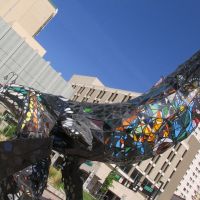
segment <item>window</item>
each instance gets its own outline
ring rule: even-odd
[[[93,103],[99,103],[99,100],[94,100]]]
[[[84,90],[86,88],[84,87],[80,87],[80,88],[77,93],[81,94]]]
[[[114,93],[112,93],[108,100],[109,101],[114,97]]]
[[[179,145],[178,143],[175,147],[175,150],[178,151],[182,145],[180,142]]]
[[[104,91],[102,91],[98,94],[97,98],[101,99],[105,94],[107,92]]]
[[[100,96],[99,98],[103,98],[103,96],[104,96],[106,92],[104,91],[103,91]]]
[[[141,161],[137,163],[137,164],[139,167],[142,162],[143,161]]]
[[[138,180],[138,183],[142,177],[142,175],[136,168],[131,175],[131,177],[134,181],[137,180]]]
[[[172,155],[173,155],[173,151],[171,151],[167,158],[169,161]]]
[[[94,93],[95,89],[90,89],[88,93],[87,92],[87,96],[90,96]]]
[[[129,96],[128,99],[128,101],[132,99],[132,96]]]
[[[145,178],[141,185],[141,187],[145,188],[143,187],[147,186],[151,188],[152,188],[153,184],[146,178]]]
[[[124,185],[127,183],[127,179],[124,179],[121,184]]]
[[[170,162],[172,162],[176,154],[173,154],[173,155],[170,160]]]
[[[153,166],[152,166],[149,171],[148,174],[149,175],[154,168]]]
[[[178,164],[177,162],[176,168],[178,168],[178,167],[181,162],[181,160],[179,160]]]
[[[153,156],[151,159],[151,161],[154,161],[156,157],[157,156]]]
[[[112,93],[108,100],[108,101],[112,101],[113,102],[116,98],[118,95],[119,94]]]
[[[164,162],[164,163],[161,168],[162,171],[166,168],[167,164],[167,162]]]
[[[116,97],[117,99],[118,94],[115,94],[112,100],[113,101],[115,101]]]
[[[127,95],[125,95],[122,101],[123,102],[125,102],[127,98]]]
[[[132,168],[134,166],[130,165],[128,165],[124,167],[120,167],[121,170],[128,174],[128,173]]]
[[[165,189],[169,182],[168,180],[163,187],[163,189]]]
[[[173,171],[170,176],[169,178],[171,179],[175,172],[176,171]]]
[[[187,152],[187,150],[185,150],[182,156],[182,159],[184,157]]]
[[[79,96],[77,95],[75,95],[73,99],[75,102],[77,100]]]
[[[82,100],[82,102],[87,102],[88,98],[86,97],[85,96]]]
[[[134,182],[133,183],[133,187],[136,187],[140,181],[142,177],[142,175],[136,168],[131,175],[130,177],[132,178]]]
[[[154,181],[157,182],[159,181],[162,176],[162,174],[160,173],[158,173],[155,178]]]
[[[164,167],[163,172],[166,172],[169,167],[168,163],[165,168]]]
[[[161,156],[159,155],[155,157],[155,165],[157,163]]]
[[[151,166],[151,164],[148,164],[148,165],[145,170],[146,173],[150,168]]]

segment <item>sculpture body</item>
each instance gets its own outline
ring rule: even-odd
[[[66,156],[63,162],[63,178],[67,195],[67,199],[81,199],[83,196],[76,191],[81,189],[81,183],[78,168],[82,161],[87,160],[94,160],[104,162],[114,163],[122,165],[139,162],[164,152],[170,147],[180,142],[191,134],[198,125],[200,118],[200,52],[197,52],[194,56],[183,64],[173,73],[168,76],[146,93],[139,97],[124,103],[110,104],[97,104],[73,102],[62,97],[41,93],[31,88],[12,84],[4,85],[0,86],[0,100],[18,120],[18,127],[16,135],[18,139],[26,141],[31,138],[52,138],[52,148]],[[21,168],[21,171],[17,171],[1,181],[1,186],[3,192],[0,193],[1,198],[5,199],[8,194],[22,195],[21,191],[25,192],[34,199],[39,198],[45,187],[48,175],[48,169],[50,162],[48,157],[39,159],[25,169]],[[10,183],[14,189],[9,191],[8,186]]]

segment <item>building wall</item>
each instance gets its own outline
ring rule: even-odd
[[[21,27],[16,21],[15,23],[14,23],[10,25],[14,31],[18,33],[26,42],[27,44],[41,56],[44,56],[46,52],[47,51],[43,48],[45,47],[40,46],[42,45],[36,41],[32,36],[27,33],[29,32],[25,32],[27,31]]]
[[[48,62],[39,55],[37,51],[36,51],[9,25],[0,17],[0,82],[5,82],[4,77],[11,72],[15,72],[18,76],[17,83],[35,88],[43,92],[50,93],[63,96],[68,97],[73,93],[71,86],[64,80],[60,73],[56,72],[51,65],[50,62]]]
[[[134,164],[132,168],[126,169],[127,168],[122,168],[129,176],[132,180],[129,180],[124,176],[118,181],[130,189],[143,195],[143,199],[147,198],[148,196],[152,199],[159,199],[161,200],[166,199],[170,199],[177,187],[180,182],[177,182],[178,178],[175,176],[178,176],[180,181],[185,172],[195,155],[198,150],[199,143],[195,137],[182,142],[173,148],[172,148],[163,154],[139,163],[138,164]],[[147,185],[153,189],[151,193],[148,193],[145,189],[145,185]],[[170,188],[170,194],[167,189]],[[188,147],[192,144],[191,148]],[[174,181],[174,176],[175,178],[176,181]]]
[[[15,31],[26,40],[33,49],[37,50],[40,55],[42,56],[44,55],[46,51],[45,50],[33,37],[39,33],[44,26],[54,17],[57,12],[57,8],[53,5],[51,1],[47,0],[0,0],[0,17],[2,17],[6,22],[12,26]]]
[[[53,4],[48,0],[1,0],[0,3],[0,15],[7,23],[11,24],[15,22],[16,22],[22,27],[32,36],[36,35],[47,22],[56,14],[57,10]]]
[[[122,198],[126,193],[126,199],[130,199],[139,200],[148,198],[152,199],[167,200],[171,198],[174,192],[178,186],[181,179],[198,151],[200,145],[196,137],[191,137],[178,144],[164,153],[160,155],[139,163],[129,166],[121,167],[121,169],[118,168],[118,172],[121,177],[118,183],[115,183],[114,188],[110,188],[111,191],[115,193],[118,197]],[[94,77],[78,76],[76,75],[71,78],[70,82],[75,91],[72,99],[79,102],[108,103],[124,102],[130,99],[137,97],[140,93],[126,91],[105,87],[98,79]],[[103,165],[101,164],[99,169],[96,173],[96,176],[100,178],[100,184],[105,180],[106,176],[111,169],[108,165]],[[145,186],[148,186],[148,188],[151,192],[147,191]]]
[[[199,192],[200,190],[200,150],[199,150],[190,164],[187,170],[179,184],[176,191],[175,190],[175,194],[187,200],[188,199],[193,199],[194,195],[195,197],[195,192]],[[198,141],[200,141],[200,128],[199,126],[196,130],[194,135],[197,137]]]
[[[169,199],[173,196],[174,190],[175,192],[176,187],[173,186],[178,186],[183,176],[189,167],[189,166],[193,160],[199,149],[199,143],[195,136],[193,135],[192,135],[188,142],[188,143],[190,147],[187,153],[182,161],[182,163],[181,161],[179,167],[176,171],[176,172],[172,178],[171,176],[171,180],[170,180],[172,184],[168,184],[166,188],[165,187],[165,192],[160,195],[159,199]]]
[[[69,82],[72,86],[74,89],[74,95],[72,99],[72,100],[82,102],[105,103],[124,102],[140,95],[140,93],[132,92],[116,89],[106,87],[95,77],[82,76],[74,75],[69,81]]]

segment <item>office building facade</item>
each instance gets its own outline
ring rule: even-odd
[[[0,82],[5,83],[4,77],[10,73],[11,73],[8,78],[10,78],[13,76],[11,72],[16,73],[18,77],[16,81],[17,83],[35,88],[43,92],[50,93],[57,95],[61,95],[67,97],[69,97],[73,91],[71,87],[64,79],[61,74],[55,71],[49,62],[48,62],[38,54],[38,51],[34,50],[24,38],[20,35],[7,23],[0,17]]]
[[[200,187],[200,150],[199,150],[192,161],[183,177],[178,186],[175,192],[175,194],[181,197],[186,200],[192,199],[190,200],[199,199],[195,197],[199,195]],[[200,127],[198,127],[194,134],[195,134],[197,139],[200,141]]]
[[[83,187],[95,196],[98,195],[98,191],[106,178],[112,170],[113,168],[117,168],[118,174],[117,180],[114,181],[113,186],[109,190],[107,194],[108,198],[115,200],[122,199],[131,200],[134,198],[135,200],[156,199],[160,200],[167,199],[171,199],[183,176],[186,172],[190,164],[199,150],[200,144],[194,133],[194,135],[178,144],[173,148],[170,149],[163,154],[157,156],[142,162],[133,165],[121,167],[117,167],[114,165],[110,165],[102,163],[97,163],[88,172],[90,174]],[[124,102],[130,99],[137,97],[140,93],[131,92],[109,88],[104,86],[96,77],[79,76],[75,75],[69,80],[74,90],[73,100],[82,102],[105,103],[109,103]]]
[[[109,103],[124,102],[140,95],[140,93],[132,92],[116,89],[105,87],[98,78],[94,77],[82,76],[74,75],[69,81],[69,82],[72,86],[74,90],[74,95],[72,99],[72,100],[82,102],[101,103]]]
[[[51,0],[1,0],[0,3],[0,17],[4,19],[6,23],[10,25],[20,36],[24,38],[29,45],[30,46],[35,50],[36,50],[39,55],[42,56],[46,53],[46,51],[34,38],[57,13],[57,9]]]

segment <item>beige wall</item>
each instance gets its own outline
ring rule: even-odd
[[[42,56],[44,55],[46,51],[45,50],[33,37],[50,21],[52,17],[54,17],[57,12],[57,10],[52,4],[49,0],[0,0],[0,17],[2,17],[6,22],[10,24],[13,29],[21,36],[25,39],[30,46],[34,49]]]
[[[100,86],[101,88],[101,86],[104,87],[103,83],[96,77],[85,76],[73,75],[69,81],[69,82],[77,84],[88,85]]]
[[[23,39],[24,37],[24,39],[29,46],[33,49],[42,57],[45,55],[46,51],[33,37],[29,35],[27,31],[21,26],[19,26],[21,25],[17,22],[13,23],[11,26]]]
[[[200,149],[195,156],[195,157],[188,168],[183,178],[180,182],[179,186],[178,186],[176,191],[175,194],[185,199],[192,199],[195,194],[195,191],[199,191],[200,183],[200,172],[199,168],[200,164]],[[196,129],[194,134],[192,135],[196,136],[197,140],[200,141],[200,124],[197,129]]]
[[[126,91],[118,89],[115,89],[104,86],[98,78],[94,77],[84,76],[74,75],[69,81],[69,82],[72,86],[74,89],[74,95],[72,99],[76,101],[83,102],[83,101],[87,102],[100,103],[112,103],[123,102],[136,97],[140,95],[140,93]]]
[[[55,15],[57,10],[55,8],[48,0],[0,0],[0,16],[4,18],[5,21],[12,24],[12,23],[17,22],[30,34],[28,35],[34,36],[47,21]]]
[[[191,137],[188,143],[190,147],[181,163],[180,163],[179,167],[174,174],[170,181],[171,184],[168,184],[166,188],[165,187],[165,192],[164,192],[159,196],[159,200],[170,199],[172,199],[171,198],[173,194],[180,182],[183,176],[187,170],[192,161],[197,153],[200,147],[199,143],[195,136],[191,136]]]
[[[123,199],[124,196],[125,200],[143,200],[145,199],[144,196],[137,192],[135,192],[125,187],[121,184],[118,182],[114,181],[113,183],[113,187],[110,187],[110,190],[115,194],[122,199]]]

